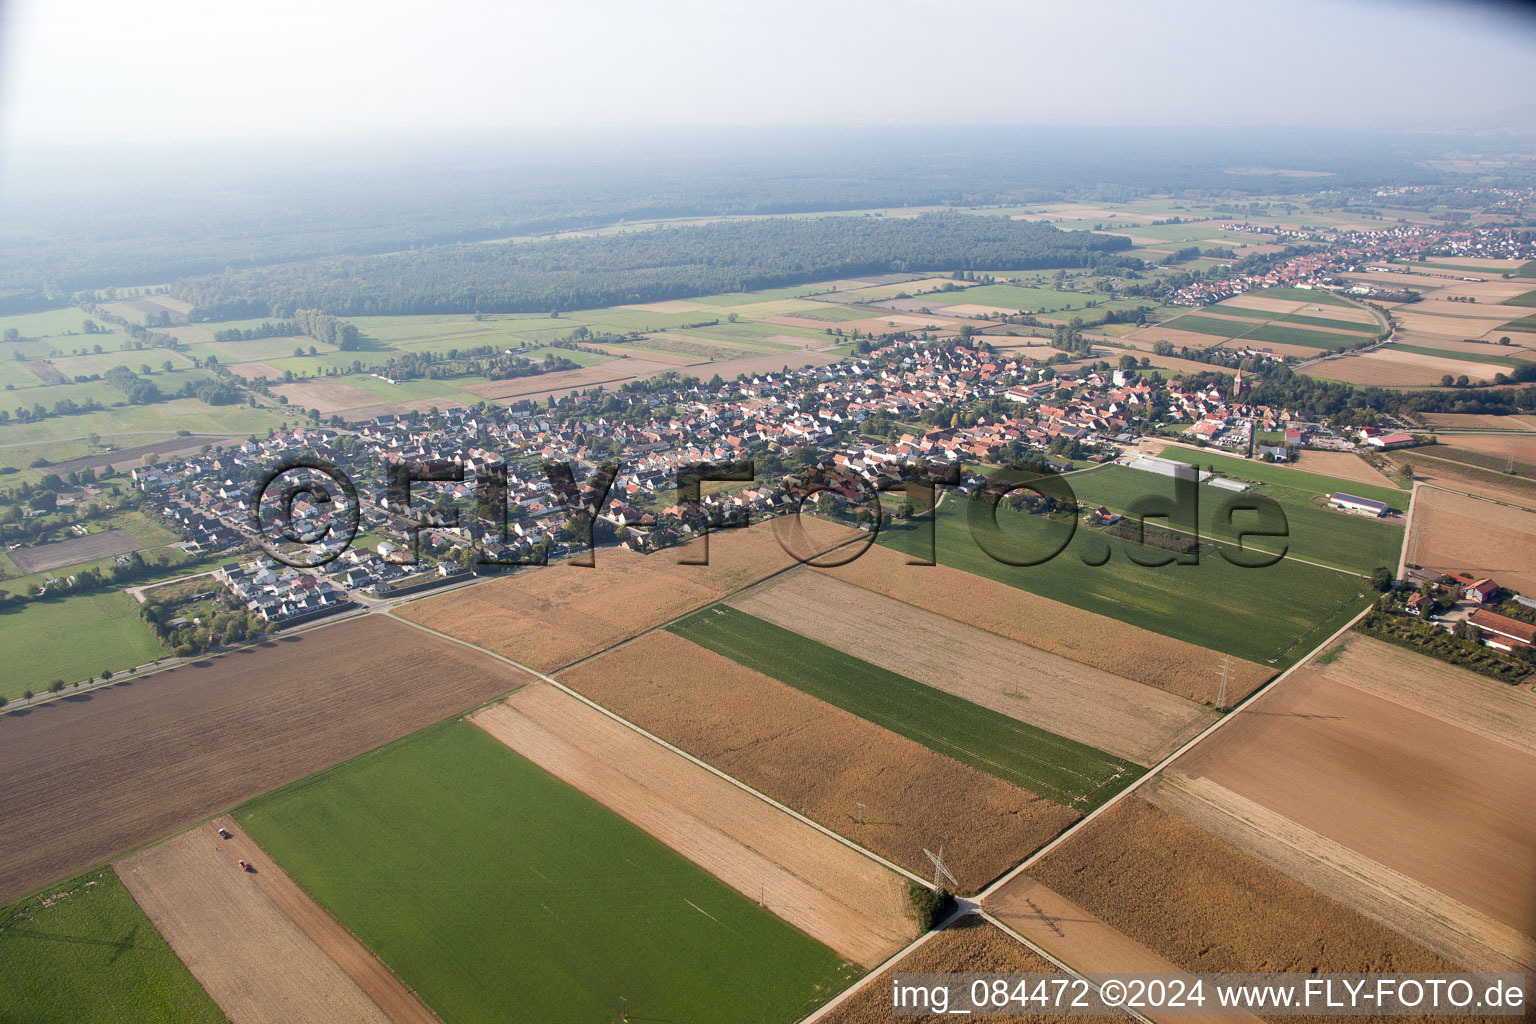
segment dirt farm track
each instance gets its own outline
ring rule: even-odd
[[[282,638],[269,644],[0,716],[0,903],[223,809],[477,705],[523,684],[527,678],[515,669],[382,616],[371,616]]]

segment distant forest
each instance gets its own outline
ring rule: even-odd
[[[216,319],[264,317],[290,318],[305,306],[339,316],[485,312],[490,313],[553,312],[783,286],[836,277],[923,270],[965,270],[1140,266],[1141,259],[1120,254],[1132,245],[1129,238],[1058,229],[1042,223],[946,212],[907,219],[855,216],[734,222],[535,242],[463,244],[388,255],[338,257],[236,271],[179,282],[174,294],[195,306],[198,315]]]
[[[766,215],[926,206],[1036,203],[1064,199],[1123,201],[1150,193],[1227,198],[1311,193],[1324,181],[1331,190],[1460,181],[1465,177],[1431,169],[1424,161],[1452,143],[1436,138],[1357,131],[1056,128],[755,128],[534,138],[516,133],[445,139],[218,147],[117,147],[92,159],[72,150],[0,176],[0,313],[46,308],[80,290],[168,283],[186,277],[324,257],[364,255],[606,226],[634,220],[743,214]],[[1327,178],[1235,173],[1230,168],[1258,166],[1327,171]],[[1479,136],[1479,153],[1506,143]]]

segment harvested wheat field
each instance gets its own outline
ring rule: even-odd
[[[307,409],[317,409],[323,416],[380,403],[379,396],[337,379],[275,385],[270,389],[276,394],[286,398],[291,405]]]
[[[869,590],[1077,662],[1199,702],[1214,703],[1220,683],[1210,670],[1217,657],[1210,650],[1041,597],[1008,585],[940,565],[916,568],[907,564],[907,555],[877,544],[847,566],[816,570]],[[1255,690],[1274,674],[1269,667],[1234,659],[1228,697],[1235,702]]]
[[[1472,435],[1457,434],[1439,436],[1441,446],[1457,450],[1474,452],[1491,456],[1502,461],[1512,456],[1516,463],[1536,464],[1536,434],[1514,435]]]
[[[668,364],[632,358],[582,367],[574,370],[563,370],[517,378],[491,381],[466,386],[464,390],[490,400],[505,400],[545,395],[567,389],[588,387],[655,375],[671,368]]]
[[[1397,489],[1398,485],[1360,456],[1350,452],[1332,451],[1301,450],[1294,466],[1298,470],[1348,481],[1388,488]]]
[[[1485,499],[1421,484],[1414,500],[1412,524],[1413,535],[1408,545],[1410,560],[1429,569],[1491,577],[1505,587],[1529,594],[1536,594],[1536,513]]]
[[[1422,713],[1495,742],[1536,756],[1536,693],[1362,634],[1352,633],[1331,648],[1337,652],[1326,666],[1313,662],[1308,669],[1329,679]]]
[[[884,668],[1056,734],[1147,765],[1156,764],[1215,719],[1215,714],[1192,701],[900,602],[808,569],[799,569],[773,579],[729,601],[736,608]]]
[[[609,709],[836,832],[918,874],[932,870],[921,849],[945,846],[945,858],[965,891],[976,891],[1076,821],[1079,815],[1051,801],[951,759],[671,633],[659,631],[561,674],[560,681]]]
[[[265,880],[258,884],[257,875],[281,870],[264,857],[257,861],[256,875],[242,871],[211,825],[203,825],[129,857],[117,865],[117,873],[156,928],[231,1021],[328,1024],[333,1021],[386,1022],[392,1019],[264,892]],[[336,924],[335,931],[372,959],[358,942]],[[436,1018],[423,1009],[416,1016],[396,1019],[431,1021]]]
[[[1431,448],[1398,450],[1387,454],[1388,461],[1398,466],[1411,467],[1416,482],[1438,485],[1443,488],[1467,492],[1528,508],[1536,507],[1536,482],[1524,478],[1427,455]]]
[[[1443,957],[1473,970],[1522,971],[1536,963],[1536,941],[1476,910],[1432,888],[1301,825],[1206,778],[1192,778],[1178,771],[1167,771],[1139,794],[1155,805],[1199,827],[1208,834]]]
[[[820,1019],[825,1024],[889,1024],[893,1019],[891,1008],[891,974],[896,973],[1000,973],[1060,974],[1056,966],[982,918],[968,915],[942,931],[933,934],[923,943]],[[1124,1024],[1126,1017],[1082,1015],[1071,1018],[1083,1024]],[[990,1016],[989,1020],[1004,1022],[1037,1021],[1048,1019],[1035,1014]],[[953,1017],[937,1015],[902,1016],[901,1020],[933,1024]]]
[[[1464,375],[1473,380],[1490,380],[1503,369],[1495,365],[1389,349],[1381,349],[1363,353],[1324,359],[1301,369],[1310,376],[1346,382],[1387,387],[1409,387],[1438,386],[1444,374],[1456,377]]]
[[[1335,680],[1329,673],[1347,672],[1347,668],[1309,664],[1243,710],[1228,725],[1173,764],[1190,778],[1205,779],[1514,929],[1530,931],[1536,923],[1536,816],[1529,813],[1531,795],[1536,792],[1536,756]]]
[[[774,522],[745,529],[720,531],[681,547],[646,556],[611,548],[597,551],[593,568],[554,564],[403,605],[394,613],[545,672],[561,668],[797,564],[777,542]],[[862,534],[831,524],[811,524],[806,533],[822,552]],[[679,565],[681,559],[701,558],[707,540],[709,565]]]
[[[1474,414],[1422,413],[1420,417],[1429,427],[1467,429],[1510,430],[1536,431],[1536,415],[1522,414],[1504,415]]]
[[[1195,826],[1132,795],[1118,802],[1033,866],[1028,875],[1138,943],[1190,972],[1425,972],[1457,969],[1454,965],[1361,914],[1326,897],[1211,836]]]
[[[823,833],[598,710],[548,684],[538,683],[472,715],[469,720],[515,751],[613,811],[846,958],[869,967],[879,963],[916,935],[916,924],[908,898],[906,880],[869,857]]]
[[[480,654],[380,616],[369,616],[295,634],[261,645],[0,717],[0,820],[5,823],[6,841],[0,844],[0,903],[224,808],[378,746],[514,689],[531,678]]]
[[[261,361],[251,361],[230,365],[231,372],[247,380],[264,377],[270,380],[283,380],[282,372],[269,364]]]
[[[1023,936],[1082,974],[1182,974],[1179,966],[1128,936],[1089,911],[1027,875],[1019,875],[986,899],[984,909],[1019,935]],[[1190,1024],[1233,1020],[1229,1016],[1179,1015]],[[1255,1021],[1250,1015],[1236,1015],[1238,1020]]]

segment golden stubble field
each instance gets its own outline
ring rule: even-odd
[[[410,621],[456,637],[544,672],[557,670],[797,564],[776,539],[777,521],[742,529],[714,532],[708,537],[709,565],[685,565],[680,560],[702,558],[702,540],[648,556],[610,548],[597,551],[592,568],[560,564],[528,570],[404,605],[395,612]],[[864,536],[856,531],[828,524],[808,524],[806,538],[818,552]]]
[[[1194,825],[1133,795],[1119,802],[1033,866],[1027,875],[1098,917],[1129,938],[1190,972],[1421,972],[1455,970],[1456,966],[1387,928],[1205,833]]]
[[[470,716],[470,721],[523,756],[604,805],[742,893],[852,961],[873,967],[917,934],[904,879],[881,864],[553,686],[537,682]]]
[[[1428,485],[1419,486],[1414,502],[1411,537],[1408,544],[1409,560],[1426,568],[1490,577],[1507,588],[1536,596],[1536,512]]]
[[[919,874],[932,870],[921,849],[944,846],[946,860],[966,891],[976,891],[1076,821],[1079,815],[1051,801],[965,765],[668,632],[659,631],[560,674],[561,682],[632,722],[853,841]]]
[[[1400,875],[1408,883],[1380,887],[1422,894],[1417,902],[1438,906],[1433,916],[1491,949],[1536,960],[1536,943],[1515,939],[1536,927],[1536,818],[1524,812],[1536,787],[1536,759],[1527,743],[1502,737],[1522,734],[1536,719],[1536,694],[1480,680],[1472,686],[1437,661],[1362,637],[1351,637],[1330,664],[1308,664],[1240,713],[1229,725],[1171,765],[1171,778],[1185,780],[1209,805],[1251,807],[1237,817],[1274,817],[1268,835],[1307,834],[1316,856],[1355,860],[1355,877]]]

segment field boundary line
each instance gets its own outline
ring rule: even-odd
[[[931,882],[841,835],[632,722],[572,689],[551,676],[481,647],[405,619],[390,615],[414,628],[478,652],[534,676],[677,755],[702,768],[843,845],[858,852],[907,879],[918,883],[929,889],[935,888]]]

